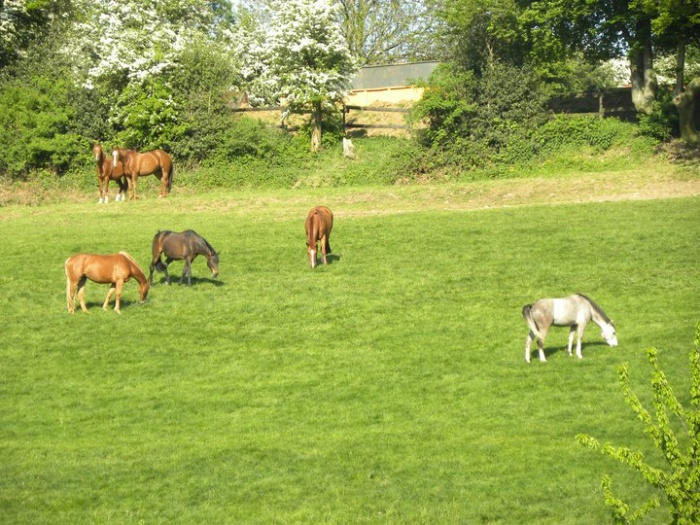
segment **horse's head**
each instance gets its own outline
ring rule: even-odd
[[[307,252],[309,256],[309,262],[312,269],[315,268],[317,260],[317,245],[315,241],[313,244],[311,244],[307,242]]]
[[[146,301],[147,296],[150,289],[150,285],[148,281],[149,280],[145,280],[139,284],[140,302],[143,303]]]
[[[113,166],[115,168],[117,168],[118,162],[122,160],[120,157],[121,153],[119,148],[115,147],[112,152]]]
[[[104,153],[99,143],[96,143],[93,147],[93,154],[95,159],[97,163],[101,162],[103,157]]]
[[[609,345],[609,346],[614,347],[618,345],[618,343],[615,328],[612,322],[609,323],[602,326],[602,331],[601,335]]]
[[[211,271],[213,278],[217,278],[219,273],[219,253],[213,252],[212,256],[207,257],[207,265]]]

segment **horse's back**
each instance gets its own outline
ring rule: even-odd
[[[176,232],[167,230],[158,233],[154,239],[154,256],[155,258],[156,242],[157,242],[160,250],[167,256],[176,259],[180,259],[190,254],[193,250],[193,245],[197,240],[201,238],[194,230],[186,230],[182,232]]]
[[[172,164],[172,158],[168,153],[161,149],[157,149],[152,151],[152,152],[158,159],[164,171],[169,171]]]
[[[308,234],[315,230],[318,233],[319,237],[330,234],[333,226],[333,213],[327,206],[317,206],[312,208],[307,215],[306,224],[306,230]]]
[[[77,280],[84,276],[95,282],[102,283],[113,282],[125,274],[130,274],[130,270],[131,266],[129,258],[120,253],[107,255],[95,254],[81,253],[73,256],[68,259],[65,264],[66,275],[70,279]]]

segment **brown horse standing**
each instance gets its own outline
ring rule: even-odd
[[[330,234],[333,226],[333,214],[330,209],[324,206],[318,206],[311,209],[308,213],[305,223],[305,227],[307,239],[307,251],[311,268],[315,268],[317,263],[318,241],[321,241],[321,246],[322,260],[323,264],[327,264],[327,254],[331,254],[331,249],[329,241]]]
[[[105,154],[99,143],[96,143],[93,147],[93,153],[97,166],[97,172],[100,195],[99,203],[108,203],[108,189],[110,180],[116,181],[119,186],[119,191],[114,201],[126,200],[127,184],[122,162],[117,162],[115,166],[111,158]]]
[[[174,260],[184,260],[184,266],[180,281],[180,285],[187,277],[187,284],[191,286],[191,263],[200,254],[207,258],[207,265],[211,271],[214,278],[218,277],[219,269],[219,255],[209,242],[193,230],[188,230],[181,232],[175,232],[166,230],[157,232],[152,241],[152,261],[150,266],[149,281],[152,285],[154,268],[166,274],[166,283],[170,285],[170,276],[167,270],[169,264]],[[165,263],[161,259],[161,254],[165,254]]]
[[[121,294],[123,283],[134,277],[139,283],[140,299],[142,303],[146,300],[149,289],[149,284],[144,273],[133,257],[126,252],[122,251],[117,254],[105,255],[83,254],[76,254],[65,261],[65,270],[67,281],[67,305],[69,313],[73,314],[75,310],[74,301],[76,289],[82,311],[87,312],[84,296],[84,288],[87,280],[102,284],[108,283],[111,285],[102,309],[106,311],[111,297],[116,291],[115,311],[120,314]]]
[[[113,152],[113,166],[116,166],[119,161],[123,162],[125,175],[126,175],[132,199],[136,199],[137,195],[136,186],[138,177],[152,174],[161,180],[161,188],[160,197],[165,197],[171,189],[172,185],[174,169],[170,155],[164,151],[159,149],[143,153],[127,149],[115,148]]]

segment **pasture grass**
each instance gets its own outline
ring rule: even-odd
[[[663,464],[625,404],[616,378],[617,365],[628,361],[639,397],[649,400],[645,349],[652,344],[662,350],[660,361],[683,403],[689,400],[688,356],[700,310],[700,198],[549,204],[483,209],[453,209],[429,187],[397,189],[340,189],[188,195],[98,206],[91,201],[0,209],[4,258],[0,312],[0,523],[521,523],[570,524],[607,522],[599,478],[609,472],[620,492],[638,503],[654,493],[639,476],[575,443],[579,432],[638,449]],[[107,287],[88,282],[86,296],[90,312],[67,315],[63,263],[72,253],[130,251],[148,272],[151,236],[165,229],[195,228],[221,252],[221,279],[211,280],[203,258],[193,264],[193,287],[165,286],[159,273],[146,303],[140,306],[135,283],[125,285],[121,315],[101,310]],[[546,344],[549,363],[524,363],[525,325],[519,312],[524,304],[545,296],[559,296],[579,291],[591,295],[615,321],[621,346],[608,349],[594,324],[586,330],[583,361],[565,355],[567,330],[552,330]],[[330,265],[311,270],[305,262],[303,220],[308,207],[328,203],[336,214]],[[170,274],[178,277],[183,265],[174,262]],[[453,201],[470,187],[454,187]],[[664,506],[651,517],[665,520]]]

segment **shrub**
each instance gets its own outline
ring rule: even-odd
[[[0,174],[13,179],[26,179],[31,173],[42,169],[61,175],[69,170],[74,159],[81,157],[87,149],[87,142],[72,130],[71,125],[73,114],[69,101],[70,87],[69,82],[43,77],[34,77],[31,81],[15,80],[7,82],[0,89]]]
[[[649,465],[641,452],[634,452],[626,447],[614,447],[608,444],[602,445],[595,439],[587,435],[580,435],[576,438],[581,444],[622,462],[640,473],[648,483],[662,491],[671,509],[671,523],[675,525],[688,525],[700,523],[700,323],[696,326],[695,349],[690,352],[691,385],[690,400],[692,408],[686,410],[679,402],[658,363],[658,351],[653,348],[647,349],[647,357],[653,368],[651,383],[656,421],[630,388],[627,365],[621,366],[618,373],[625,399],[639,420],[646,425],[645,431],[652,439],[657,449],[661,451],[668,465],[667,470]],[[634,509],[612,493],[612,484],[610,478],[605,476],[602,483],[606,505],[610,505],[615,523],[630,523],[641,517],[652,508],[659,505],[654,498],[638,509]],[[673,430],[670,416],[674,416],[681,426],[685,437],[677,435]],[[685,441],[685,451],[681,443]]]

